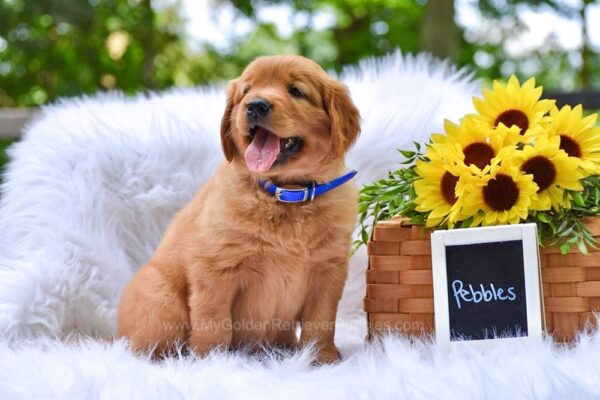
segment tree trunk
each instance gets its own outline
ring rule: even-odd
[[[144,11],[143,26],[140,27],[142,32],[141,39],[143,50],[142,71],[142,82],[145,87],[150,89],[155,88],[155,75],[154,60],[156,53],[154,40],[155,32],[154,33],[155,25],[155,15],[152,7],[151,0],[141,0],[140,5]]]
[[[591,87],[591,71],[592,55],[592,51],[590,47],[590,43],[587,26],[586,13],[589,4],[591,4],[593,0],[584,0],[582,6],[580,10],[580,16],[582,23],[582,39],[581,56],[582,64],[580,72],[580,82],[583,89]]]
[[[428,0],[425,6],[425,10],[422,24],[421,39],[422,49],[442,58],[448,58],[452,60],[456,60],[459,47],[459,31],[454,19],[454,0]]]

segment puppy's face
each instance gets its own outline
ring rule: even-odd
[[[359,114],[343,85],[330,77],[313,61],[297,56],[273,56],[259,58],[249,65],[240,77],[228,83],[227,105],[221,126],[221,138],[225,155],[228,161],[240,160],[251,173],[264,177],[292,178],[297,177],[317,176],[326,165],[342,157],[359,133]]]

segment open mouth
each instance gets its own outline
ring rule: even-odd
[[[256,125],[249,128],[250,144],[247,149],[244,156],[248,168],[253,172],[266,172],[275,164],[281,165],[300,150],[303,144],[303,140],[299,137],[282,138],[263,127]]]

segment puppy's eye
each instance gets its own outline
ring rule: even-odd
[[[244,86],[243,93],[244,95],[248,93],[250,89],[250,86],[246,86],[245,88]]]
[[[304,95],[302,91],[298,88],[297,87],[292,85],[293,86],[289,86],[288,91],[293,97],[300,98],[304,97]]]

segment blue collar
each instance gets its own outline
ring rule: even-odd
[[[331,181],[323,184],[316,184],[314,181],[311,186],[298,189],[285,189],[277,186],[270,181],[260,180],[259,183],[260,187],[273,196],[275,196],[278,201],[286,203],[298,203],[311,201],[315,198],[338,187],[353,178],[357,173],[357,171],[353,170],[346,174]]]

